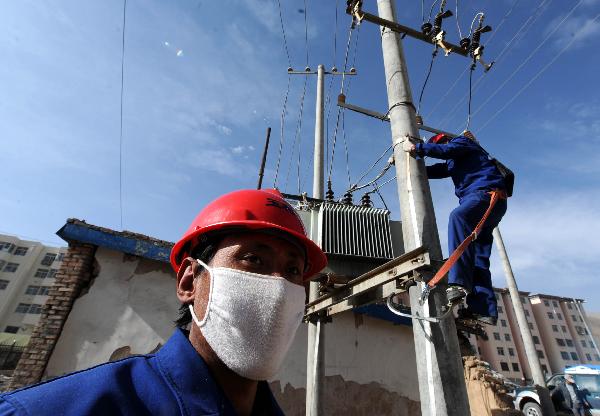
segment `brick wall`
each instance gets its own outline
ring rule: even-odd
[[[12,390],[41,381],[44,371],[76,298],[80,295],[82,289],[87,286],[92,276],[93,263],[96,246],[75,242],[70,242],[68,251],[65,255],[61,267],[57,273],[55,283],[50,290],[48,299],[43,308],[40,321],[33,331],[30,341],[23,353],[13,374],[12,380],[7,389]]]

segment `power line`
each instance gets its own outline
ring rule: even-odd
[[[493,115],[488,119],[480,129],[480,131],[487,127],[492,120],[493,120],[512,103],[515,99],[519,97],[522,92],[526,89],[554,63],[563,53],[567,51],[577,38],[577,34],[578,35],[587,29],[587,25],[595,23],[600,17],[599,13],[595,18],[590,21],[574,34],[570,42],[562,48],[560,52],[554,56],[551,60],[522,87],[518,90],[516,94],[501,108]]]
[[[576,4],[563,18],[544,39],[529,55],[511,74],[492,94],[488,96],[484,102],[472,116],[476,116],[489,101],[496,96],[499,91],[526,65],[537,52],[542,47],[543,47],[550,38],[563,24],[571,15],[583,2],[585,0],[579,0]]]
[[[535,22],[542,14],[544,6],[550,3],[553,0],[543,0],[526,20],[519,28],[502,50],[495,60],[497,66],[518,36],[522,33],[525,35],[533,26]],[[452,110],[448,111],[439,124],[442,126],[453,118],[460,106],[468,97],[468,92],[455,104]],[[482,75],[477,81],[473,87],[473,92],[477,90],[481,82],[483,82],[486,78]],[[497,32],[494,32],[490,38],[491,41]],[[469,67],[466,68],[461,75],[462,77]],[[489,40],[486,45],[489,46]]]
[[[304,12],[305,32],[305,40],[306,60],[306,65],[308,68],[309,64],[309,58],[308,37],[308,32],[307,11],[307,0],[304,0]]]
[[[304,101],[305,97],[308,78],[308,73],[304,79],[303,88],[300,99],[299,113],[298,118],[294,140],[292,147],[292,153],[290,156],[290,163],[286,174],[286,178],[283,189],[287,189],[287,185],[289,178],[290,173],[293,159],[296,147],[296,143],[298,143],[298,152],[300,152],[300,143],[302,123],[303,117]],[[300,163],[300,159],[298,159],[298,164]],[[299,172],[299,165],[298,170]]]
[[[119,145],[119,199],[120,221],[120,229],[123,230],[123,182],[122,178],[123,164],[123,114],[124,80],[124,67],[125,45],[126,19],[126,12],[127,0],[124,0],[123,5],[122,41],[121,71],[120,100],[120,122]]]
[[[281,128],[280,135],[280,139],[275,174],[273,187],[277,188],[278,177],[279,173],[280,163],[283,149],[284,137],[285,118],[287,110],[287,106],[288,98],[290,90],[291,74],[288,74],[288,78],[286,91],[282,108],[280,123]]]
[[[291,62],[288,46],[287,43],[287,39],[284,26],[283,19],[282,10],[280,0],[277,0],[279,15],[282,34],[283,37],[284,49],[285,50],[288,62],[288,67],[292,67]]]
[[[420,92],[416,113],[420,115],[420,109],[424,92],[432,71],[433,64],[438,52],[438,46],[436,45],[433,50],[427,74]]]

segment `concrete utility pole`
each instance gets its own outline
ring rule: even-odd
[[[307,372],[306,409],[306,416],[315,416],[323,414],[322,407],[322,388],[324,377],[324,333],[320,319],[315,322],[308,322]],[[319,65],[317,72],[317,84],[315,126],[314,161],[314,173],[312,198],[324,199],[324,83],[325,73],[323,65]],[[311,239],[318,243],[318,211],[314,209],[311,215]],[[309,302],[319,298],[319,282],[310,282],[309,293]]]
[[[442,260],[442,255],[432,201],[424,163],[416,160],[403,151],[402,144],[407,135],[418,137],[415,112],[402,45],[401,35],[385,28],[381,37],[386,78],[389,112],[398,185],[405,252],[425,245],[433,260]],[[444,415],[466,416],[470,414],[468,399],[463,373],[463,368],[454,320],[449,318],[440,323],[431,323],[421,320],[413,320],[413,326],[422,416]],[[419,285],[410,289],[411,309],[413,314],[424,316],[432,316],[441,315],[446,296],[438,291],[432,292],[426,305],[418,303],[423,285],[422,281]],[[395,8],[391,0],[377,0],[378,12],[380,18],[396,22]]]
[[[520,332],[524,345],[533,380],[538,392],[542,409],[543,415],[548,416],[554,416],[555,412],[551,397],[547,388],[535,346],[520,297],[517,285],[501,234],[497,226],[493,231],[494,240],[504,267],[507,285]]]

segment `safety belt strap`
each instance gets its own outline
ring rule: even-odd
[[[451,268],[458,260],[472,241],[476,239],[495,205],[500,198],[505,199],[507,198],[505,191],[496,189],[490,192],[491,196],[489,206],[481,219],[473,231],[454,251],[445,262],[432,279],[427,282],[429,288],[433,288],[449,271]]]

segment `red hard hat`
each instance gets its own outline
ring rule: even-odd
[[[199,213],[181,239],[173,246],[170,257],[170,261],[173,268],[177,273],[184,257],[192,252],[193,248],[200,242],[200,238],[212,232],[225,230],[229,228],[240,228],[250,230],[274,230],[289,235],[305,249],[307,266],[304,275],[304,281],[308,280],[324,268],[327,264],[327,259],[320,247],[307,237],[302,221],[294,209],[282,196],[277,190],[271,189],[267,190],[241,190],[232,192],[222,196],[211,202]]]
[[[445,134],[441,133],[431,137],[428,141],[428,143],[438,144],[442,144],[446,142],[450,141],[450,137]]]

